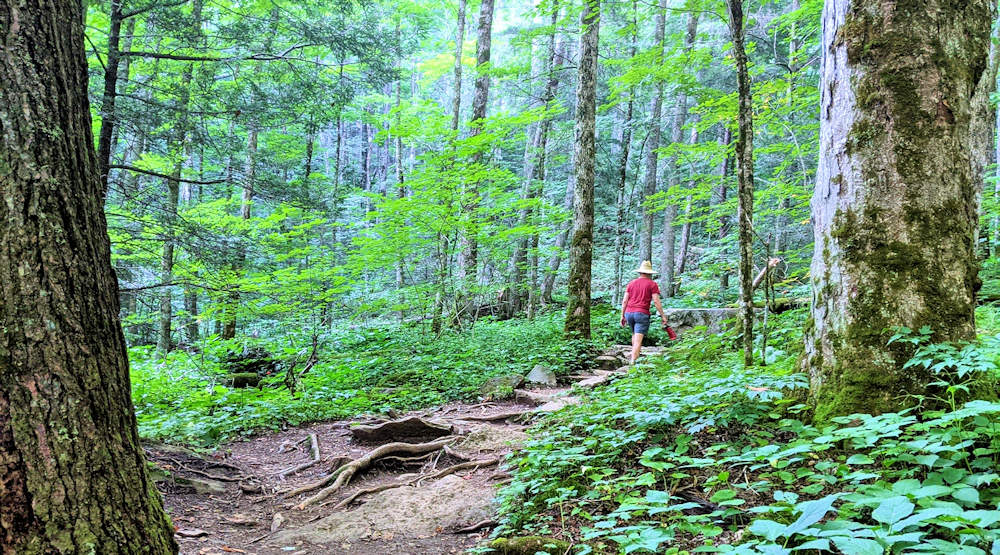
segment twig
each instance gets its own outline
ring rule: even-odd
[[[288,474],[293,474],[317,464],[320,460],[320,450],[318,440],[316,434],[309,434],[312,458],[311,460],[294,467],[288,468],[276,474],[281,478],[285,478]]]

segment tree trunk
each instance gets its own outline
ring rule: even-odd
[[[108,48],[104,76],[104,87],[100,112],[101,116],[101,126],[99,134],[97,157],[99,176],[104,193],[107,193],[109,168],[114,147],[112,139],[115,128],[116,118],[115,104],[117,93],[117,84],[121,59],[119,47],[122,18],[121,0],[111,0],[110,5],[108,43]]]
[[[614,260],[614,276],[612,304],[618,306],[623,296],[623,270],[625,255],[625,222],[627,205],[625,191],[628,171],[628,165],[632,135],[634,107],[635,86],[631,86],[628,93],[628,99],[624,121],[621,127],[621,149],[618,168],[619,177],[616,193],[615,243]],[[637,50],[637,35],[638,31],[637,16],[637,0],[632,0],[632,7],[631,30],[630,34],[631,40],[627,54],[630,59],[635,57]]]
[[[644,183],[639,201],[642,217],[640,235],[640,248],[639,257],[640,261],[652,260],[652,242],[654,223],[654,213],[646,200],[656,192],[658,175],[658,150],[660,146],[663,85],[662,79],[657,78],[653,97],[650,109],[650,130],[646,140],[647,146]],[[667,7],[667,0],[660,0],[659,8],[657,14],[654,35],[655,47],[658,53],[658,60],[662,60],[664,50],[663,45],[665,33],[665,14]]]
[[[555,281],[562,259],[562,253],[565,248],[572,226],[572,221],[565,223],[555,240],[554,251],[547,264],[547,270],[542,283],[541,294],[542,302],[551,303]],[[574,196],[576,180],[576,172],[571,170],[567,179],[566,189],[563,206],[565,211],[572,213],[574,204]],[[570,168],[575,168],[575,151],[571,152]]]
[[[0,551],[5,555],[45,553],[166,554],[177,552],[173,531],[145,465],[132,406],[127,354],[119,318],[118,288],[112,267],[101,183],[92,135],[80,2],[42,3],[25,0],[14,3],[0,5],[0,28],[5,29],[0,66],[0,163],[4,177],[0,181],[0,311],[5,332],[0,336]]]
[[[494,7],[494,0],[481,0],[478,27],[477,54],[477,75],[475,83],[470,124],[470,136],[480,135],[482,122],[486,115],[490,81],[490,77],[487,70],[490,59],[492,23]],[[478,227],[475,213],[478,208],[478,183],[466,183],[462,196],[462,210],[465,217],[465,228],[460,241],[461,247],[458,276],[467,292],[476,284],[478,261]],[[477,151],[472,160],[473,165],[480,163],[482,153]]]
[[[811,271],[813,290],[812,317],[805,336],[805,360],[818,421],[855,412],[881,413],[907,404],[909,396],[925,393],[932,376],[916,367],[902,369],[913,350],[901,344],[885,345],[897,326],[932,328],[934,342],[973,339],[976,333],[974,316],[978,266],[973,249],[977,226],[976,193],[980,165],[977,158],[988,152],[992,115],[984,104],[994,86],[995,68],[989,59],[991,23],[996,16],[993,0],[923,4],[836,0],[825,3],[823,14],[820,157],[812,205],[815,245]]]
[[[719,173],[720,179],[718,187],[713,192],[713,205],[722,207],[727,201],[728,193],[729,161],[728,146],[732,140],[730,128],[723,126],[718,139],[722,152],[722,159],[719,165]],[[720,296],[724,298],[725,292],[729,287],[729,273],[725,268],[725,239],[729,232],[730,218],[724,208],[720,211],[718,236],[720,247],[723,251],[720,255],[723,259],[722,263],[723,267],[719,274]]]
[[[178,120],[175,125],[173,137],[168,142],[168,152],[176,158],[171,175],[167,180],[167,202],[164,208],[165,216],[165,241],[161,255],[160,278],[162,283],[167,284],[173,280],[173,271],[175,243],[175,226],[178,209],[180,180],[185,160],[185,146],[189,124],[189,109],[191,85],[194,67],[194,62],[186,65],[181,77],[178,104],[179,109]],[[157,349],[161,354],[169,352],[173,348],[172,339],[172,286],[166,286],[161,293]],[[200,34],[201,22],[202,0],[196,0],[193,5],[192,24],[192,33],[196,36]]]
[[[676,263],[676,275],[678,279],[676,279],[673,292],[675,296],[678,292],[679,286],[678,284],[680,275],[684,273],[689,249],[692,223],[691,219],[693,198],[690,192],[685,199],[684,220],[682,226],[678,259]],[[697,145],[699,138],[699,132],[697,126],[693,126],[691,132],[689,142],[692,146]],[[695,185],[692,179],[691,188]]]
[[[754,313],[752,300],[753,292],[753,255],[752,251],[753,229],[753,147],[752,102],[747,58],[744,46],[744,34],[742,0],[726,0],[728,9],[730,30],[733,44],[733,54],[737,69],[739,108],[738,117],[738,134],[736,148],[738,183],[738,225],[740,260],[739,265],[740,293],[740,308],[744,365],[751,366],[753,362],[753,335]]]
[[[677,205],[669,201],[664,211],[664,226],[662,232],[662,251],[660,268],[661,290],[664,297],[674,297],[676,290],[675,266],[676,262],[675,248],[676,236],[674,227],[677,214]],[[688,113],[688,101],[686,93],[682,90],[678,95],[675,114],[671,129],[671,142],[676,145],[683,142],[683,128],[687,121]],[[685,56],[692,48],[697,34],[698,16],[697,12],[692,12],[688,18],[684,47]],[[680,182],[678,163],[679,155],[676,151],[668,159],[668,191],[676,189]]]
[[[589,339],[591,335],[590,322],[591,288],[594,212],[594,194],[596,147],[596,81],[600,11],[600,0],[588,0],[581,15],[582,32],[580,40],[579,77],[577,96],[575,135],[575,161],[576,185],[574,197],[574,222],[569,257],[568,293],[569,297],[564,331],[567,336]]]
[[[462,84],[462,59],[464,40],[466,10],[467,0],[459,0],[459,4],[457,12],[457,22],[456,41],[454,67],[454,77],[452,107],[452,129],[457,130],[459,125],[461,106]]]

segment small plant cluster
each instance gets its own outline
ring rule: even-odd
[[[857,554],[906,553],[1000,554],[1000,428],[997,424],[1000,403],[982,399],[956,403],[963,393],[949,388],[974,380],[996,382],[998,339],[987,337],[970,346],[929,345],[925,333],[900,330],[893,341],[913,341],[917,351],[911,364],[931,369],[947,384],[935,410],[917,408],[878,416],[858,414],[812,425],[804,398],[808,380],[794,371],[794,349],[766,368],[743,370],[722,337],[686,340],[662,362],[642,367],[610,388],[594,392],[589,403],[567,409],[541,424],[515,464],[514,481],[501,492],[501,535],[529,533],[552,536],[575,543],[575,553],[678,553],[715,552],[751,554],[838,552]],[[795,333],[785,330],[779,337],[796,341]]]
[[[544,364],[560,374],[577,369],[591,358],[592,342],[563,340],[561,314],[553,313],[532,320],[501,322],[482,321],[469,331],[447,331],[438,338],[419,327],[389,326],[332,332],[321,338],[318,363],[303,375],[294,395],[283,387],[284,373],[294,360],[301,360],[311,340],[306,330],[291,331],[281,336],[225,342],[214,340],[203,341],[200,352],[175,351],[160,359],[149,346],[130,350],[134,402],[142,437],[210,446],[240,434],[321,420],[348,418],[367,412],[416,409],[460,399],[475,399],[483,382],[492,377],[513,373],[526,374],[535,364]],[[278,361],[278,371],[263,378],[259,388],[230,388],[224,361],[248,346],[272,353]]]

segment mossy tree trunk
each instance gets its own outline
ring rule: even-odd
[[[569,252],[568,301],[565,332],[568,337],[591,338],[590,317],[594,211],[595,166],[596,152],[596,81],[600,11],[599,0],[586,0],[581,17],[582,30],[580,45],[575,134],[575,162],[576,184],[574,196],[574,223]]]
[[[744,366],[750,366],[752,362],[754,312],[752,300],[753,294],[752,242],[753,224],[753,145],[752,100],[747,56],[744,45],[745,32],[744,28],[742,0],[726,0],[728,10],[732,49],[737,71],[739,107],[738,112],[738,135],[735,149],[738,181],[738,208],[737,212],[739,247],[740,313],[744,359]]]
[[[41,3],[33,0],[5,1],[0,7],[0,83],[0,293],[0,317],[5,331],[0,337],[0,553],[23,555],[55,553],[175,553],[174,533],[146,469],[131,401],[127,354],[119,318],[118,286],[110,262],[110,248],[103,208],[103,193],[91,128],[80,2]]]
[[[820,159],[811,212],[815,228],[815,250],[812,264],[813,296],[812,317],[806,333],[806,359],[817,420],[860,411],[876,413],[898,409],[909,402],[907,395],[925,393],[930,376],[913,369],[901,369],[911,351],[886,344],[894,326],[932,327],[935,341],[971,339],[975,334],[974,310],[978,278],[974,246],[977,224],[977,195],[982,153],[988,149],[990,111],[983,108],[994,79],[990,55],[990,29],[994,16],[994,0],[885,2],[833,0],[824,5]]]

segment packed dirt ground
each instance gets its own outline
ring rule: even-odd
[[[573,389],[599,386],[628,370],[622,366],[625,346],[613,348],[595,360],[597,367],[591,374],[571,376],[566,384],[535,382],[532,389],[521,388],[516,375],[510,383],[494,384],[507,393],[514,392],[514,400],[456,403],[404,415],[314,424],[231,443],[206,456],[168,445],[151,445],[147,449],[175,527],[183,555],[261,554],[459,554],[483,541],[495,524],[493,500],[497,486],[509,480],[503,459],[529,436],[524,432],[531,417],[580,401]]]

